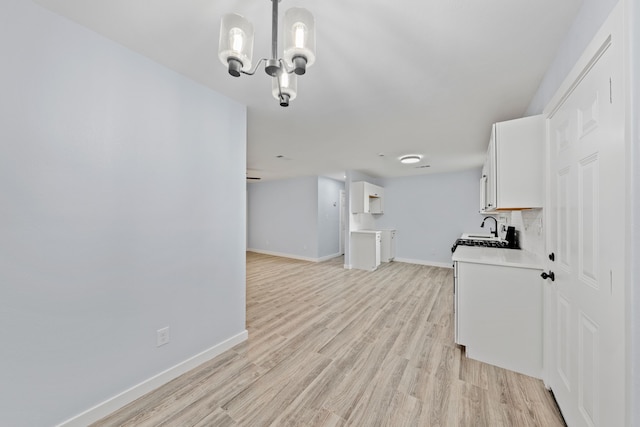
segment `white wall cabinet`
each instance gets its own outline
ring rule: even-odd
[[[363,181],[358,181],[351,184],[351,209],[352,213],[361,213],[380,214],[384,213],[383,204],[384,189],[382,187]]]
[[[544,124],[543,117],[539,115],[497,123],[493,125],[480,185],[480,209],[482,213],[498,210],[513,210],[527,208],[539,208],[543,206],[543,174]]]
[[[454,284],[455,337],[456,343],[466,346],[466,357],[539,378],[542,374],[542,286],[539,269],[526,268],[455,261],[454,266]]]
[[[396,242],[395,238],[396,234],[396,230],[391,229],[389,230],[381,230],[381,262],[392,262],[395,258],[396,246]]]
[[[381,259],[381,231],[353,231],[351,234],[351,264],[352,268],[373,271],[380,265]]]

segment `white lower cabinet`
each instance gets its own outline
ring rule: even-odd
[[[538,378],[542,376],[542,282],[539,269],[515,267],[456,261],[454,265],[454,292],[456,343],[466,346],[466,356],[473,359]]]
[[[376,270],[381,261],[381,231],[353,231],[351,234],[351,268],[372,271]]]
[[[396,245],[395,239],[396,231],[392,229],[390,230],[381,230],[381,262],[390,262],[395,259]]]

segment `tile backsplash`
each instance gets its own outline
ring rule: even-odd
[[[543,209],[528,209],[530,210],[512,211],[509,219],[509,214],[507,214],[508,221],[508,225],[514,226],[519,233],[520,245],[521,249],[543,256],[545,248],[544,245],[544,234]]]

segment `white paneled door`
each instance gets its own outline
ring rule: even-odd
[[[591,54],[581,71],[576,73],[574,83],[567,88],[549,115],[549,236],[548,249],[551,254],[548,265],[555,275],[555,280],[547,279],[547,295],[545,313],[547,324],[547,382],[554,394],[569,426],[622,426],[625,422],[625,409],[624,242],[625,188],[623,64],[620,15],[616,10],[587,51]]]

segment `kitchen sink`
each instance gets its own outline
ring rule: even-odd
[[[496,237],[491,234],[485,234],[473,233],[475,234],[467,233],[463,233],[461,237],[462,239],[483,240],[493,240],[498,241],[503,240],[498,237]]]

